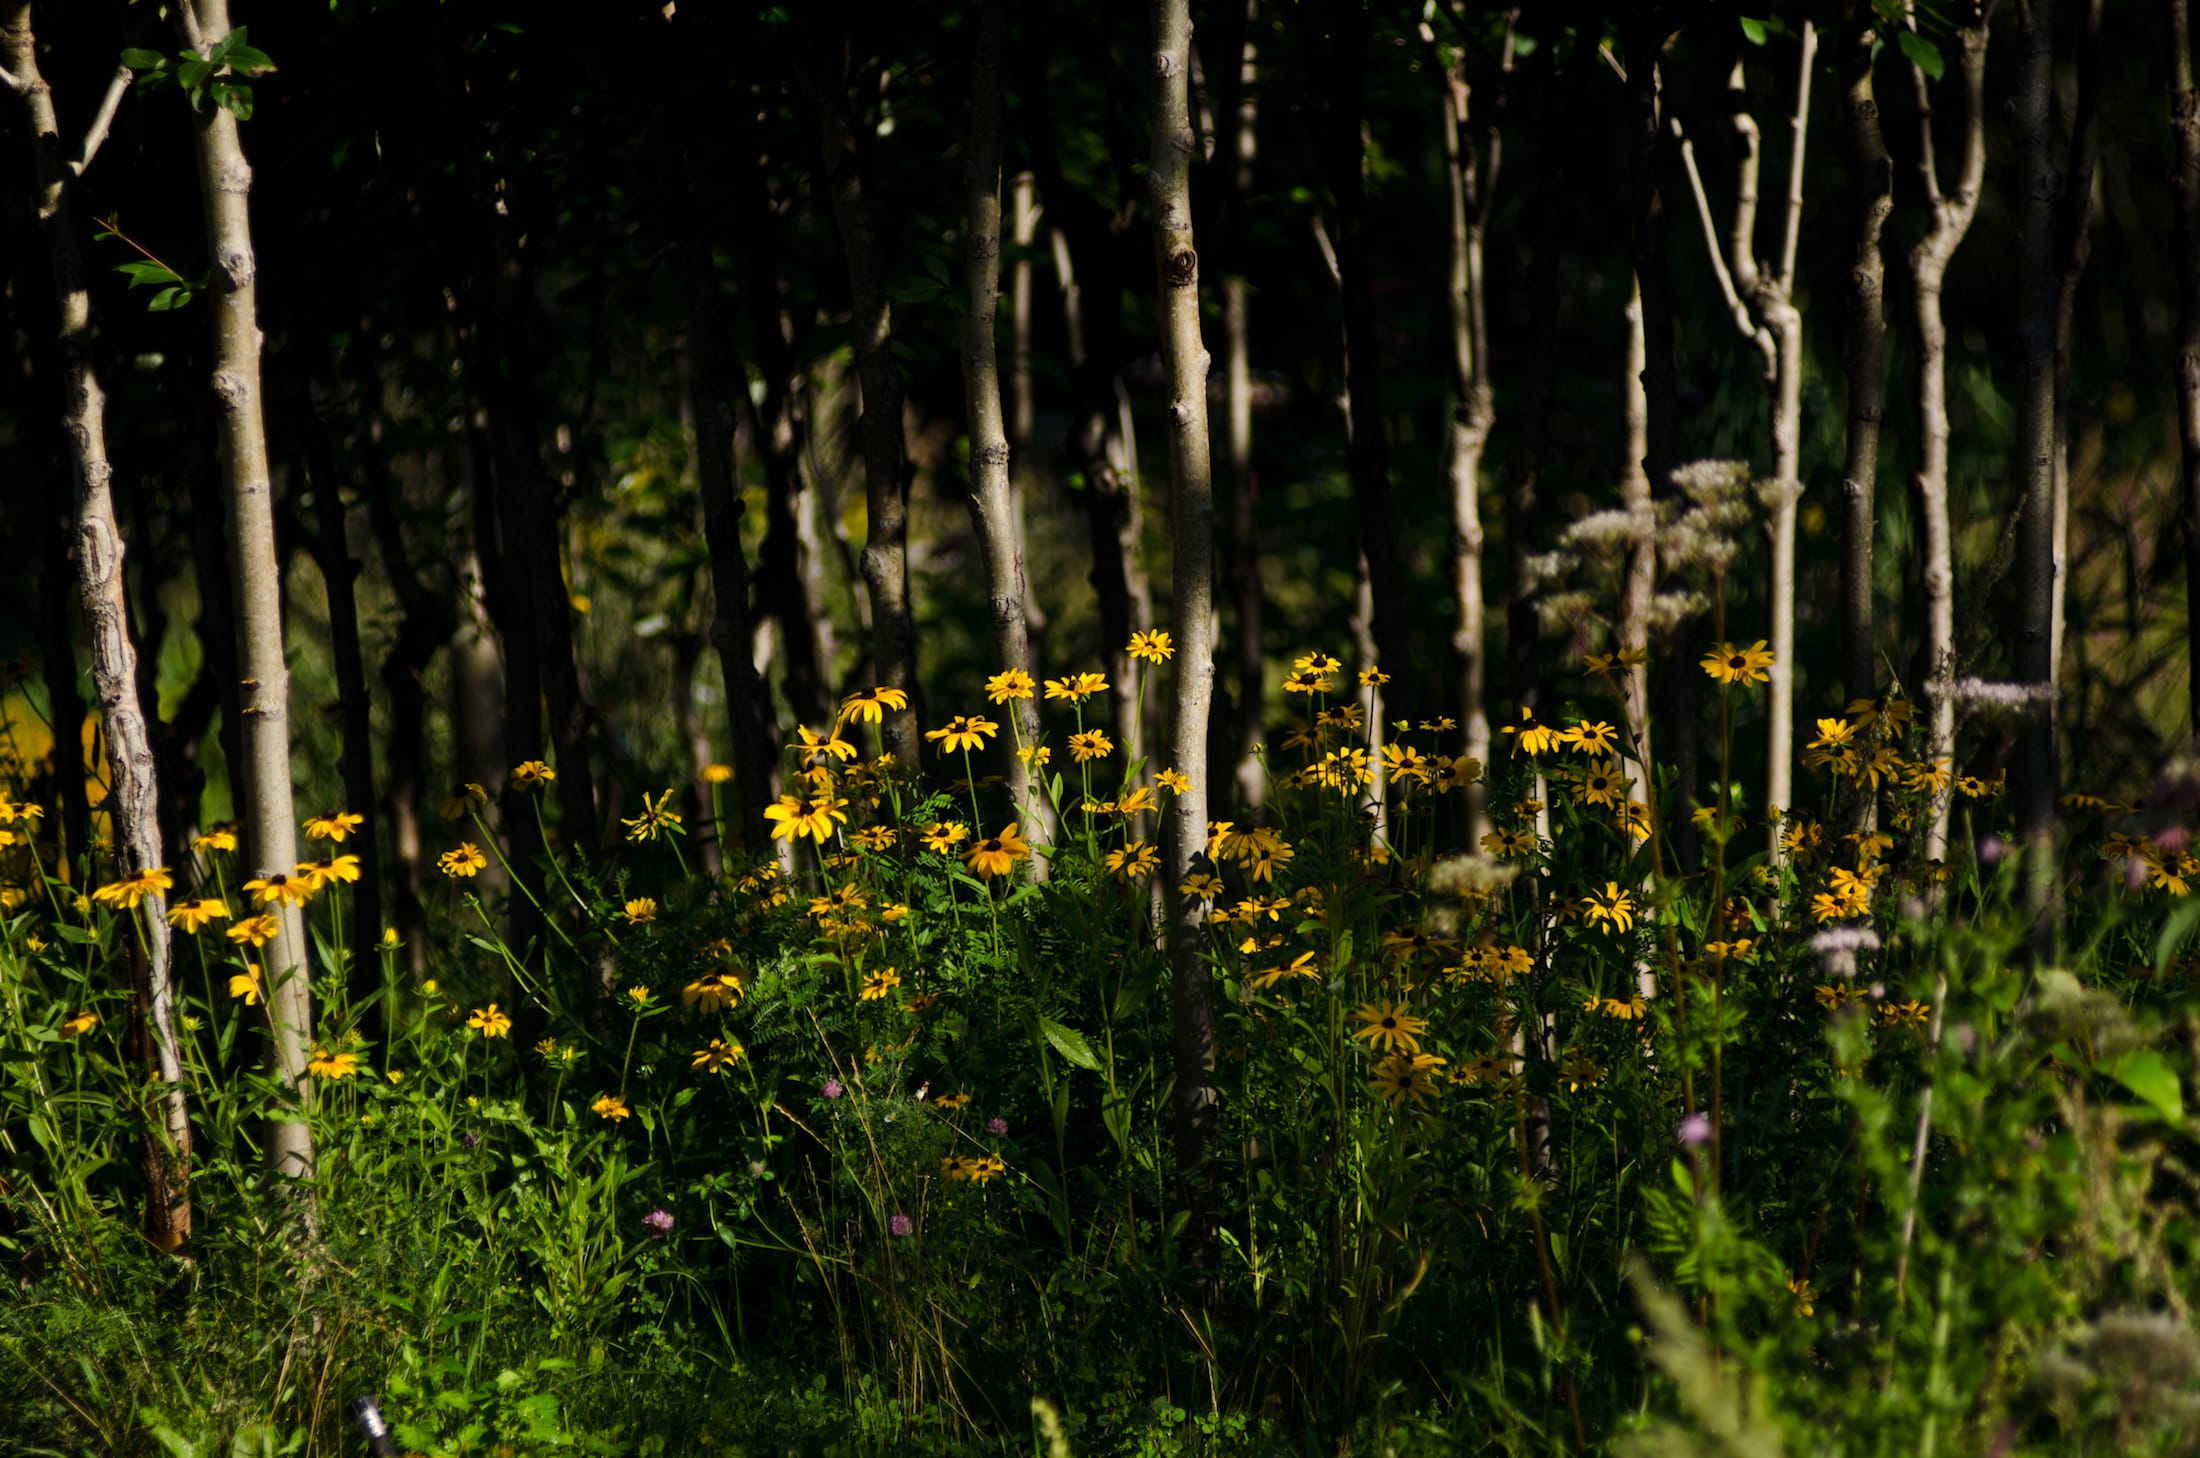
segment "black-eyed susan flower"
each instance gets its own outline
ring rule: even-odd
[[[968,827],[961,821],[949,822],[933,822],[921,832],[920,839],[927,849],[940,854],[951,854],[968,835]]]
[[[622,1095],[608,1093],[599,1096],[590,1106],[591,1110],[601,1118],[614,1123],[631,1118],[631,1110]]]
[[[203,898],[195,901],[175,903],[167,912],[167,922],[189,934],[197,934],[210,920],[229,920],[231,913],[225,902],[218,898]]]
[[[965,857],[966,867],[976,875],[989,878],[1009,874],[1015,863],[1030,857],[1031,849],[1021,836],[1018,826],[1011,824],[1002,828],[996,835],[974,844]]]
[[[1079,704],[1084,703],[1094,695],[1107,690],[1110,686],[1104,675],[1096,672],[1082,672],[1065,678],[1047,680],[1044,685],[1045,697],[1049,700],[1064,700]]]
[[[73,1039],[81,1036],[97,1026],[100,1020],[99,1014],[87,1009],[75,1012],[61,1024],[61,1033],[64,1038]]]
[[[1536,718],[1533,707],[1521,706],[1519,723],[1503,725],[1500,732],[1514,739],[1514,753],[1526,752],[1531,758],[1540,757],[1556,748],[1561,741],[1561,732],[1546,725]]]
[[[480,847],[469,841],[439,855],[437,863],[440,870],[448,877],[454,879],[467,879],[476,876],[487,864],[487,858]]]
[[[713,1073],[724,1073],[741,1060],[746,1050],[739,1042],[729,1042],[722,1038],[712,1038],[706,1047],[697,1051],[693,1056],[692,1068],[697,1071]]]
[[[251,893],[257,905],[264,907],[288,905],[303,906],[310,900],[315,888],[311,877],[295,873],[272,872],[243,882],[243,889]]]
[[[477,783],[467,782],[455,786],[439,805],[439,816],[447,821],[456,821],[485,806],[489,797],[484,787]]]
[[[1357,676],[1359,684],[1364,687],[1380,687],[1390,682],[1390,676],[1375,665],[1360,671]],[[1401,729],[1405,726],[1400,724]]]
[[[303,822],[303,829],[309,838],[339,844],[347,839],[351,831],[364,823],[364,815],[342,810],[332,810]]]
[[[1155,664],[1161,663],[1172,657],[1174,650],[1170,634],[1164,630],[1134,632],[1125,652],[1134,659]]]
[[[307,882],[309,891],[316,892],[333,883],[357,883],[361,874],[361,863],[358,855],[349,853],[301,863],[296,867],[296,874]]]
[[[261,967],[248,963],[244,971],[229,977],[227,990],[230,997],[242,999],[248,1007],[258,1005],[264,996],[264,990]]]
[[[991,676],[986,680],[985,691],[990,702],[996,705],[1011,701],[1030,700],[1036,685],[1031,675],[1020,669],[1012,668]]]
[[[724,969],[714,969],[688,983],[681,991],[682,1005],[689,1008],[698,1008],[707,1015],[738,1006],[744,994],[746,984],[737,972]]]
[[[1746,649],[1727,642],[1718,643],[1700,662],[1705,672],[1715,680],[1723,684],[1749,685],[1768,681],[1770,669],[1776,661],[1764,640],[1758,640]]]
[[[1000,725],[981,716],[967,716],[957,715],[946,726],[926,732],[926,739],[939,743],[943,752],[951,754],[982,749],[986,741],[997,734]]]
[[[902,712],[908,708],[908,694],[900,688],[880,686],[849,695],[842,702],[839,715],[841,722],[881,723],[886,712]]]
[[[1583,898],[1581,904],[1584,922],[1612,934],[1630,931],[1634,920],[1632,895],[1616,882],[1608,882],[1604,892]]]
[[[867,1002],[886,1000],[903,982],[896,968],[889,966],[866,975],[859,991],[859,1000]]]
[[[1500,858],[1515,858],[1535,853],[1537,846],[1537,838],[1532,830],[1521,828],[1510,829],[1499,828],[1487,833],[1481,839],[1482,848],[1491,855]]]
[[[1427,1029],[1426,1019],[1411,1015],[1405,1004],[1382,1001],[1362,1005],[1353,1013],[1361,1025],[1350,1034],[1354,1040],[1365,1041],[1375,1050],[1411,1054],[1419,1052],[1419,1038]]]
[[[92,893],[92,901],[117,909],[134,910],[146,896],[167,891],[173,887],[172,877],[167,868],[148,868],[100,887]]]
[[[668,807],[673,790],[667,788],[653,802],[646,790],[641,796],[643,808],[642,814],[633,818],[622,818],[622,822],[627,828],[627,839],[631,842],[646,842],[655,840],[660,834],[684,834],[683,817]]]
[[[734,770],[730,765],[719,763],[709,763],[704,766],[700,773],[700,778],[705,784],[715,786],[729,783],[734,777]]]
[[[509,1037],[513,1022],[509,1015],[501,1011],[497,1003],[493,1002],[484,1007],[474,1010],[465,1024],[468,1028],[477,1032],[485,1039]]]
[[[230,853],[237,851],[240,842],[234,826],[222,825],[213,828],[205,833],[192,837],[191,846],[194,852],[203,855],[217,852]]]
[[[514,767],[510,774],[510,782],[513,788],[526,792],[540,792],[556,780],[556,771],[541,760],[528,760]]]
[[[1190,784],[1189,778],[1173,768],[1157,771],[1155,778],[1158,785],[1174,794],[1183,794],[1189,790]]]
[[[1410,1098],[1418,1107],[1439,1091],[1432,1075],[1446,1063],[1444,1059],[1433,1054],[1392,1055],[1379,1061],[1374,1067],[1370,1090],[1395,1106]]]
[[[1286,692],[1307,695],[1317,695],[1329,693],[1333,682],[1329,675],[1301,668],[1286,677],[1282,686]]]
[[[1074,760],[1081,763],[1105,757],[1112,752],[1114,745],[1103,730],[1093,729],[1071,735],[1069,746]]]
[[[653,898],[640,897],[627,900],[622,907],[622,913],[629,924],[639,924],[652,922],[657,918],[658,904]]]
[[[355,1076],[360,1070],[360,1060],[357,1054],[349,1052],[333,1052],[316,1043],[312,1049],[307,1068],[308,1075],[339,1081]]]
[[[838,734],[837,725],[831,733],[822,737],[805,726],[796,725],[796,740],[788,747],[798,752],[806,763],[819,763],[826,759],[845,763],[855,760],[860,753],[855,745]]]
[[[1578,786],[1581,803],[1591,806],[1613,806],[1624,796],[1627,788],[1616,764],[1592,766],[1583,776]]]
[[[1133,841],[1123,847],[1109,851],[1106,857],[1106,867],[1111,874],[1126,879],[1139,879],[1150,875],[1158,868],[1159,854],[1155,845],[1142,841]]]

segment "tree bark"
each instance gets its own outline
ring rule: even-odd
[[[2071,159],[2057,206],[2057,247],[2059,274],[2055,322],[2055,424],[2052,550],[2055,567],[2051,600],[2050,682],[2061,686],[2069,566],[2068,529],[2071,489],[2068,413],[2070,351],[2076,292],[2090,257],[2094,180],[2098,151],[2101,0],[2088,0],[2080,30],[2075,101],[2071,130]]]
[[[1250,359],[1251,289],[1246,270],[1252,235],[1246,210],[1258,154],[1258,53],[1252,31],[1259,0],[1246,0],[1242,12],[1227,6],[1223,18],[1242,21],[1239,48],[1235,93],[1225,97],[1214,166],[1215,236],[1221,241],[1225,427],[1222,478],[1227,514],[1220,559],[1224,587],[1235,612],[1235,690],[1231,697],[1227,753],[1235,762],[1234,777],[1239,801],[1256,811],[1264,802],[1268,777],[1254,750],[1263,740],[1267,678],[1263,654],[1264,595],[1258,510],[1259,482],[1253,459],[1253,394]]]
[[[903,379],[892,354],[891,304],[885,293],[885,267],[878,229],[866,199],[854,120],[849,106],[838,40],[825,41],[826,65],[804,72],[821,124],[821,154],[832,210],[845,253],[853,311],[853,330],[862,395],[862,431],[866,481],[867,539],[860,558],[870,606],[876,683],[907,692],[912,708],[884,715],[884,742],[899,764],[913,770],[920,762],[916,650],[908,584]]]
[[[256,876],[293,875],[298,861],[289,746],[289,685],[261,386],[254,260],[248,206],[251,171],[239,142],[236,116],[216,105],[194,113],[194,140],[211,267],[212,387],[218,402],[219,454],[227,501],[229,559],[236,592],[236,637],[244,782],[240,794],[248,862]],[[305,1061],[314,1023],[303,913],[294,905],[271,906],[279,930],[264,952],[274,1068],[291,1101],[272,1121],[266,1144],[270,1164],[281,1173],[304,1179],[315,1172],[314,1145],[308,1122],[313,1096]],[[174,12],[184,45],[202,56],[231,31],[227,0],[179,0]]]
[[[71,862],[89,848],[89,804],[81,763],[86,707],[79,688],[81,675],[76,655],[71,600],[80,589],[73,545],[77,535],[78,512],[73,499],[53,502],[54,511],[44,533],[38,591],[40,610],[39,636],[42,676],[48,699],[54,738],[53,773],[61,806],[61,849],[56,858],[56,874],[71,878]]]
[[[1173,889],[1205,861],[1208,788],[1206,746],[1213,671],[1212,491],[1207,412],[1208,355],[1200,332],[1198,259],[1191,228],[1189,170],[1196,147],[1189,109],[1190,14],[1188,0],[1154,0],[1150,188],[1159,294],[1158,327],[1167,377],[1173,559],[1173,600],[1178,639],[1170,733],[1172,759],[1190,778],[1189,788],[1169,800],[1168,907],[1174,1017],[1175,1137],[1178,1166],[1189,1203],[1188,1260],[1205,1272],[1213,1263],[1213,1185],[1205,1164],[1216,1117],[1216,1049],[1203,903]]]
[[[1944,193],[1939,182],[1930,91],[1924,71],[1912,64],[1921,130],[1920,169],[1930,220],[1928,230],[1909,253],[1917,334],[1920,461],[1915,483],[1921,507],[1926,602],[1930,757],[1953,766],[1955,718],[1951,689],[1956,665],[1953,544],[1949,505],[1948,456],[1950,435],[1946,375],[1947,332],[1942,310],[1944,282],[1952,256],[1963,241],[1976,214],[1985,172],[1985,63],[1989,35],[1987,14],[1974,5],[1955,34],[1960,101],[1961,152],[1953,187]],[[1936,861],[1946,859],[1954,785],[1950,782],[1932,798],[1925,854]]]
[[[713,587],[714,612],[709,634],[723,673],[740,819],[730,843],[744,846],[763,832],[777,757],[768,692],[756,669],[748,565],[742,541],[743,509],[736,472],[731,375],[722,362],[725,332],[719,309],[717,274],[709,240],[704,231],[704,202],[692,181],[680,225],[689,340],[689,379],[696,438],[696,466]],[[693,693],[685,677],[675,688],[684,697]]]
[[[1870,4],[1854,5],[1842,56],[1844,122],[1857,183],[1854,256],[1847,277],[1849,289],[1845,367],[1847,386],[1847,446],[1843,480],[1841,611],[1843,686],[1848,699],[1875,698],[1877,678],[1874,645],[1873,563],[1877,461],[1884,410],[1885,376],[1884,258],[1880,239],[1893,207],[1893,165],[1882,135],[1872,76],[1873,55],[1880,40]],[[1870,801],[1858,801],[1867,813]]]
[[[2013,776],[2017,834],[2025,856],[2024,903],[2031,920],[2028,943],[2035,957],[2051,956],[2058,930],[2053,908],[2055,761],[2052,667],[2055,321],[2057,294],[2055,207],[2059,190],[2050,141],[2054,0],[2024,0],[2019,5],[2018,60],[2013,115],[2017,160],[2017,305],[2022,364],[2016,396],[2018,449],[2014,469],[2019,504],[2015,555],[2016,593],[2009,633],[2015,680],[2041,697],[2028,705],[2019,729]]]
[[[2181,522],[2185,547],[2188,600],[2188,712],[2193,735],[2200,739],[2200,610],[2193,606],[2200,603],[2200,89],[2195,86],[2187,0],[2168,0],[2172,74],[2168,106],[2175,143],[2175,260],[2179,292],[2179,332],[2172,363],[2177,392],[2181,458]]]
[[[55,290],[62,391],[62,429],[68,440],[75,498],[73,528],[78,587],[89,634],[95,688],[100,701],[117,869],[130,876],[164,866],[152,729],[140,697],[137,653],[129,635],[123,541],[114,513],[105,435],[105,397],[93,365],[90,297],[76,211],[76,186],[92,150],[83,144],[66,158],[51,92],[40,73],[29,0],[14,0],[0,20],[0,59],[23,106],[35,182],[35,207]],[[150,1084],[140,1162],[147,1187],[142,1221],[149,1241],[168,1254],[183,1250],[191,1235],[190,1183],[192,1144],[183,1071],[175,1038],[170,939],[163,896],[155,891],[132,914],[139,917],[142,949],[132,961],[134,1042]],[[82,786],[78,740],[55,745],[57,771]],[[69,655],[70,691],[74,696],[74,650]]]
[[[1484,540],[1479,501],[1481,464],[1496,417],[1494,384],[1490,373],[1484,247],[1502,155],[1500,125],[1489,122],[1481,150],[1462,132],[1468,126],[1470,93],[1463,74],[1464,54],[1455,69],[1437,54],[1441,136],[1447,176],[1449,213],[1449,262],[1447,296],[1454,398],[1448,444],[1447,477],[1452,510],[1451,576],[1456,608],[1452,641],[1462,753],[1487,764],[1490,756],[1490,727],[1486,702],[1487,653],[1482,555]],[[1478,781],[1467,790],[1467,844],[1474,847],[1488,828],[1487,787]],[[1509,78],[1513,47],[1509,28],[1502,63]],[[1433,44],[1433,32],[1424,26],[1424,38]]]
[[[1377,652],[1393,676],[1392,696],[1402,708],[1413,692],[1403,586],[1395,542],[1379,338],[1372,286],[1372,252],[1367,215],[1363,129],[1369,17],[1360,0],[1336,0],[1332,41],[1336,51],[1326,153],[1336,211],[1336,265],[1342,305],[1350,470],[1361,553],[1365,560],[1370,600],[1370,628]]]
[[[969,415],[970,513],[984,565],[995,670],[1036,676],[1024,606],[1029,593],[1021,547],[1022,533],[1002,400],[997,341],[1001,239],[1002,67],[1003,0],[977,0],[972,68],[972,110],[965,164],[966,311],[960,321],[961,364]],[[1005,758],[1008,791],[1017,813],[1051,844],[1054,837],[1047,797],[1035,792],[1030,761],[1011,752]],[[1006,701],[1014,746],[1038,743],[1037,700],[1026,698]],[[1020,403],[1028,402],[1028,365]],[[1034,873],[1043,873],[1044,861],[1034,860]]]

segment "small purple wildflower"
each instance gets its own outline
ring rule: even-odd
[[[986,1126],[988,1133],[997,1136],[1005,1136],[1008,1132],[1008,1125],[1005,1119],[999,1116],[995,1116],[988,1121]]]
[[[912,1218],[904,1213],[895,1213],[890,1217],[889,1228],[892,1236],[898,1238],[910,1237],[913,1233],[914,1225]]]
[[[660,1207],[653,1209],[642,1218],[642,1225],[649,1238],[660,1240],[669,1235],[674,1228],[675,1220],[670,1212]]]
[[[1699,1112],[1691,1114],[1684,1118],[1678,1129],[1678,1136],[1681,1143],[1687,1148],[1699,1148],[1709,1143],[1712,1136],[1712,1126],[1707,1116]]]
[[[2009,854],[2009,843],[2000,836],[1989,834],[1978,841],[1976,851],[1978,861],[1983,865],[1996,865]]]
[[[843,1087],[836,1078],[828,1077],[821,1089],[823,1096],[829,1100],[837,1099],[843,1095]]]

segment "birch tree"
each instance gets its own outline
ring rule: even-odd
[[[2071,451],[2068,425],[2070,356],[2076,292],[2090,258],[2095,169],[2098,155],[2102,0],[2087,0],[2079,29],[2074,103],[2071,120],[2070,163],[2064,175],[2056,209],[2058,281],[2055,321],[2055,426],[2052,552],[2055,566],[2050,606],[2050,682],[2061,685],[2069,567],[2068,530],[2071,499]]]
[[[1738,159],[1735,209],[1727,232],[1725,257],[1689,142],[1682,140],[1681,152],[1705,235],[1707,251],[1729,313],[1741,335],[1759,351],[1771,390],[1770,435],[1774,474],[1764,493],[1771,516],[1770,606],[1774,663],[1769,673],[1767,773],[1768,854],[1776,864],[1784,852],[1779,812],[1792,807],[1796,544],[1800,498],[1801,385],[1803,362],[1803,315],[1794,300],[1812,83],[1818,35],[1808,20],[1801,29],[1783,223],[1775,255],[1762,260],[1758,252],[1762,132],[1746,108],[1742,71],[1738,63],[1729,82]]]
[[[1941,303],[1947,270],[1975,217],[1983,184],[1986,157],[1985,70],[1990,18],[1975,4],[1955,32],[1959,151],[1952,185],[1943,190],[1938,164],[1932,92],[1923,68],[1911,63],[1920,129],[1919,168],[1930,223],[1909,255],[1917,343],[1919,464],[1914,482],[1921,508],[1927,626],[1927,687],[1930,757],[1951,768],[1947,783],[1932,797],[1925,855],[1936,860],[1946,858],[1952,799],[1955,715],[1951,690],[1955,674],[1954,571],[1948,473],[1950,430],[1946,374],[1947,332]]]
[[[73,549],[79,597],[89,632],[94,680],[100,704],[118,880],[142,882],[165,869],[151,726],[140,696],[137,653],[130,637],[124,568],[125,546],[114,512],[105,425],[106,399],[93,364],[90,298],[76,200],[79,181],[98,151],[132,79],[129,69],[119,67],[96,114],[76,146],[66,151],[52,94],[40,71],[29,0],[15,0],[0,15],[0,81],[21,103],[35,186],[35,209],[55,292],[63,392],[61,428],[68,440],[74,489]],[[183,1071],[176,1042],[171,947],[163,894],[157,885],[132,907],[140,937],[131,943],[134,1040],[143,1055],[152,1106],[142,1148],[145,1234],[158,1249],[174,1253],[191,1237],[190,1176],[192,1145]],[[56,755],[75,756],[73,738]]]
[[[1196,148],[1190,113],[1189,84],[1191,20],[1188,0],[1154,0],[1150,191],[1158,283],[1158,328],[1167,380],[1173,562],[1173,606],[1177,621],[1177,650],[1169,742],[1174,764],[1190,781],[1169,803],[1168,918],[1173,982],[1176,1146],[1179,1169],[1192,1203],[1191,1243],[1195,1267],[1211,1262],[1212,1191],[1205,1164],[1216,1115],[1216,1046],[1203,903],[1173,889],[1205,862],[1208,793],[1206,747],[1213,672],[1212,489],[1207,410],[1208,359],[1199,318],[1199,266],[1191,227],[1189,170]]]
[[[965,164],[966,307],[960,322],[961,362],[969,414],[970,513],[985,566],[989,626],[995,670],[1036,677],[1025,610],[1028,593],[1002,398],[997,342],[1002,213],[1000,197],[1002,136],[1001,59],[1003,23],[1001,0],[977,0],[972,68],[972,110]],[[1022,754],[1007,755],[1007,789],[1019,812],[1046,827],[1048,800],[1035,792],[1030,760]],[[1006,700],[1015,746],[1036,745],[1039,731],[1036,699],[1025,697]]]
[[[183,46],[211,69],[191,94],[195,151],[211,267],[207,301],[212,337],[212,377],[236,613],[235,629],[244,776],[240,790],[245,851],[256,880],[294,879],[298,862],[289,747],[289,672],[284,650],[281,591],[262,400],[255,264],[248,205],[252,173],[239,140],[237,106],[249,112],[249,99],[227,58],[244,43],[230,23],[227,0],[176,0],[173,15]],[[290,899],[276,898],[266,908],[276,919],[277,933],[264,949],[273,1063],[291,1101],[269,1130],[266,1153],[276,1170],[301,1179],[314,1173],[307,1049],[313,1026],[308,950],[301,908]]]

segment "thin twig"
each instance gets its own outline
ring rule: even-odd
[[[1792,121],[1793,140],[1781,267],[1778,282],[1783,297],[1792,298],[1800,231],[1805,153],[1807,138],[1812,75],[1817,48],[1817,33],[1812,22],[1806,21],[1802,28],[1796,110]]]
[[[1728,265],[1719,245],[1717,230],[1693,151],[1692,141],[1686,136],[1679,118],[1674,116],[1669,123],[1672,133],[1679,142],[1681,156],[1704,234],[1706,246],[1713,270],[1729,312],[1740,335],[1755,345],[1764,358],[1766,378],[1773,378],[1777,369],[1776,345],[1770,332],[1755,321],[1747,305],[1738,293]]]
[[[130,89],[135,75],[127,65],[119,65],[96,114],[79,145],[70,166],[79,177],[87,170],[107,136],[120,105]]]
[[[28,91],[28,83],[4,68],[0,68],[0,86],[4,86],[10,91],[20,95]]]

